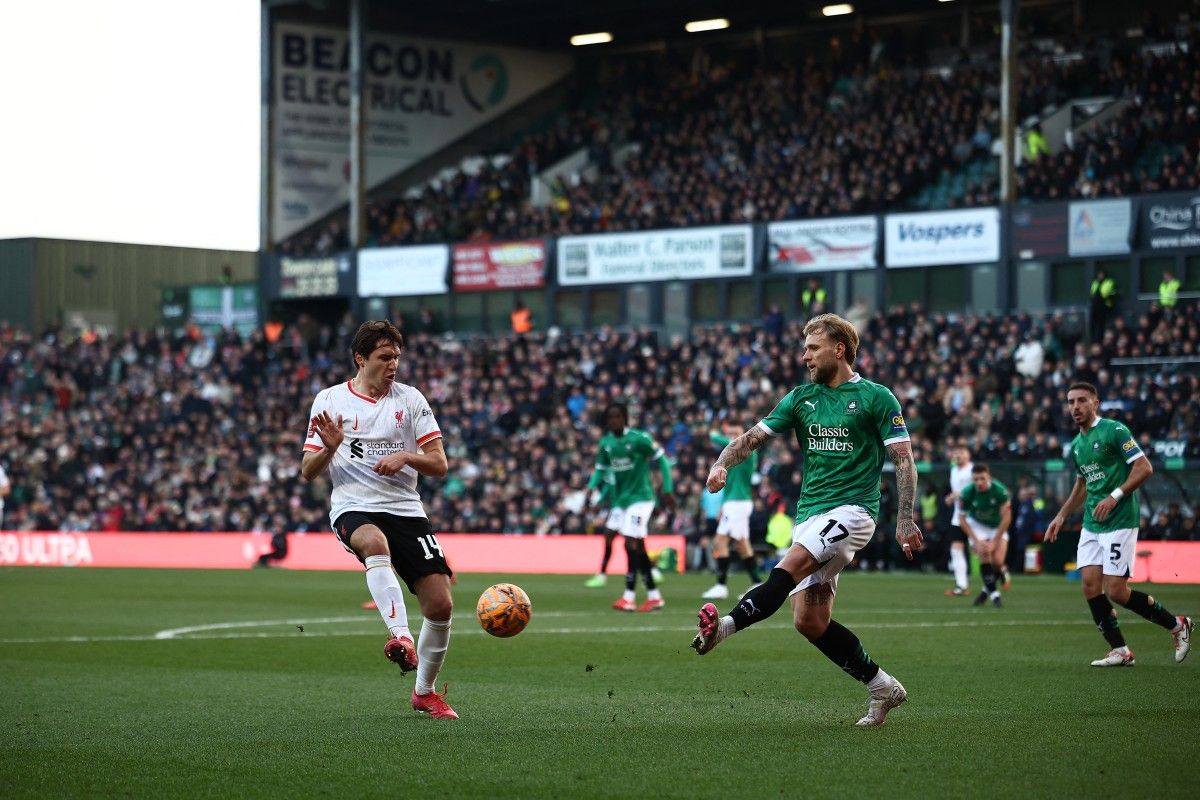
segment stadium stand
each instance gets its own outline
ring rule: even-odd
[[[897,65],[870,47],[847,47],[862,57],[834,57],[821,64],[811,57],[763,65],[751,53],[676,62],[669,56],[620,59],[605,66],[607,91],[587,102],[580,91],[572,109],[505,152],[473,160],[471,173],[460,171],[396,198],[372,202],[368,215],[370,244],[388,245],[515,238],[735,222],[804,218],[914,208],[924,209],[990,205],[998,200],[998,66],[992,50],[954,56],[935,68]],[[1112,196],[1200,187],[1200,49],[1185,40],[1173,51],[1144,50],[1116,35],[1078,42],[1041,38],[1022,55],[1021,111],[1030,120],[1076,97],[1109,96],[1125,104],[1116,116],[1100,116],[1060,149],[1024,159],[1017,178],[1021,200]],[[550,203],[531,202],[531,178],[562,155],[586,147],[593,173],[555,179]],[[327,253],[348,247],[344,221],[339,218],[318,231],[293,238],[280,249],[287,253]],[[1079,59],[1062,57],[1076,46]],[[618,149],[629,154],[618,166]]]
[[[0,445],[14,489],[6,508],[6,528],[48,530],[325,530],[325,488],[296,480],[297,455],[307,422],[308,403],[319,389],[348,378],[347,346],[352,322],[330,328],[304,318],[271,344],[260,334],[165,339],[142,329],[106,339],[66,339],[52,329],[35,337],[7,326],[0,328],[0,412],[15,423],[0,433]],[[682,510],[675,526],[685,534],[695,528],[704,473],[714,453],[708,449],[707,431],[722,409],[760,416],[802,376],[799,321],[784,326],[739,324],[696,330],[690,340],[659,341],[655,332],[633,330],[478,338],[412,333],[400,377],[425,391],[445,433],[452,471],[444,482],[426,480],[428,509],[443,531],[577,533],[589,525],[563,502],[591,473],[599,410],[614,397],[630,401],[635,424],[653,432],[675,463]],[[1105,387],[1104,414],[1131,422],[1147,447],[1153,439],[1185,440],[1188,457],[1200,456],[1200,377],[1168,367],[1110,368],[1113,358],[1195,355],[1200,336],[1200,303],[1190,301],[1167,316],[1154,309],[1129,323],[1119,319],[1099,342],[1086,343],[1079,323],[1063,314],[992,317],[926,314],[919,307],[899,308],[863,323],[862,374],[892,386],[904,405],[918,462],[942,462],[947,443],[966,441],[983,460],[1035,464],[1062,457],[1073,430],[1060,405],[1067,382],[1083,376]],[[766,451],[759,494],[772,507],[795,499],[802,476],[787,447]],[[1154,511],[1151,535],[1195,537],[1195,509],[1184,504]]]

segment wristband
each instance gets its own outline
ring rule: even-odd
[[[1110,495],[1115,501],[1119,501],[1126,495],[1119,486],[1111,492]]]

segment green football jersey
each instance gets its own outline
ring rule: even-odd
[[[978,491],[973,483],[966,486],[960,494],[960,506],[963,513],[982,524],[990,528],[997,528],[1001,522],[1002,508],[1005,504],[1010,502],[1010,492],[1003,484],[993,478],[987,491],[982,492]]]
[[[758,455],[757,451],[752,451],[748,457],[741,463],[727,470],[727,477],[724,491],[723,502],[752,500],[752,477],[758,467]],[[722,448],[726,447],[732,440],[718,432],[711,432],[710,439],[716,445]]]
[[[1084,504],[1083,527],[1090,532],[1101,533],[1124,529],[1138,528],[1140,523],[1139,505],[1135,493],[1122,498],[1103,521],[1096,521],[1092,515],[1094,507],[1127,479],[1130,469],[1129,464],[1144,455],[1129,429],[1115,420],[1098,417],[1088,430],[1082,431],[1072,440],[1071,449],[1076,468],[1085,485],[1087,495]]]
[[[627,428],[619,437],[607,431],[600,440],[596,464],[597,469],[607,470],[615,484],[610,498],[614,508],[625,508],[634,503],[654,500],[655,496],[649,474],[649,465],[664,455],[664,451],[646,432],[633,428]],[[672,489],[668,481],[663,490],[668,492]]]
[[[790,430],[795,431],[804,460],[803,484],[796,510],[796,523],[842,505],[859,505],[877,519],[879,513],[880,477],[886,446],[910,440],[899,402],[889,389],[855,375],[851,380],[832,389],[822,384],[804,384],[793,389],[759,425],[769,434],[778,435]]]

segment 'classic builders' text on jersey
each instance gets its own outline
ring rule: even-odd
[[[1094,533],[1102,533],[1125,529],[1137,529],[1140,523],[1140,508],[1135,492],[1122,498],[1103,521],[1097,522],[1092,515],[1095,506],[1114,490],[1122,485],[1128,476],[1132,462],[1145,456],[1127,426],[1114,420],[1097,417],[1089,429],[1078,434],[1071,443],[1072,456],[1080,478],[1085,482],[1086,496],[1084,507],[1083,528]]]
[[[796,523],[841,505],[860,505],[876,518],[879,512],[880,474],[887,445],[908,441],[909,437],[898,400],[888,388],[856,376],[833,389],[821,384],[805,384],[794,388],[758,426],[772,436],[795,430],[804,459],[803,483],[796,511]]]

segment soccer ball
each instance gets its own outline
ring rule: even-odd
[[[522,631],[529,622],[531,615],[531,605],[528,595],[519,587],[510,583],[498,583],[485,590],[480,597],[477,604],[477,617],[484,630],[493,636],[505,638],[514,636]]]

